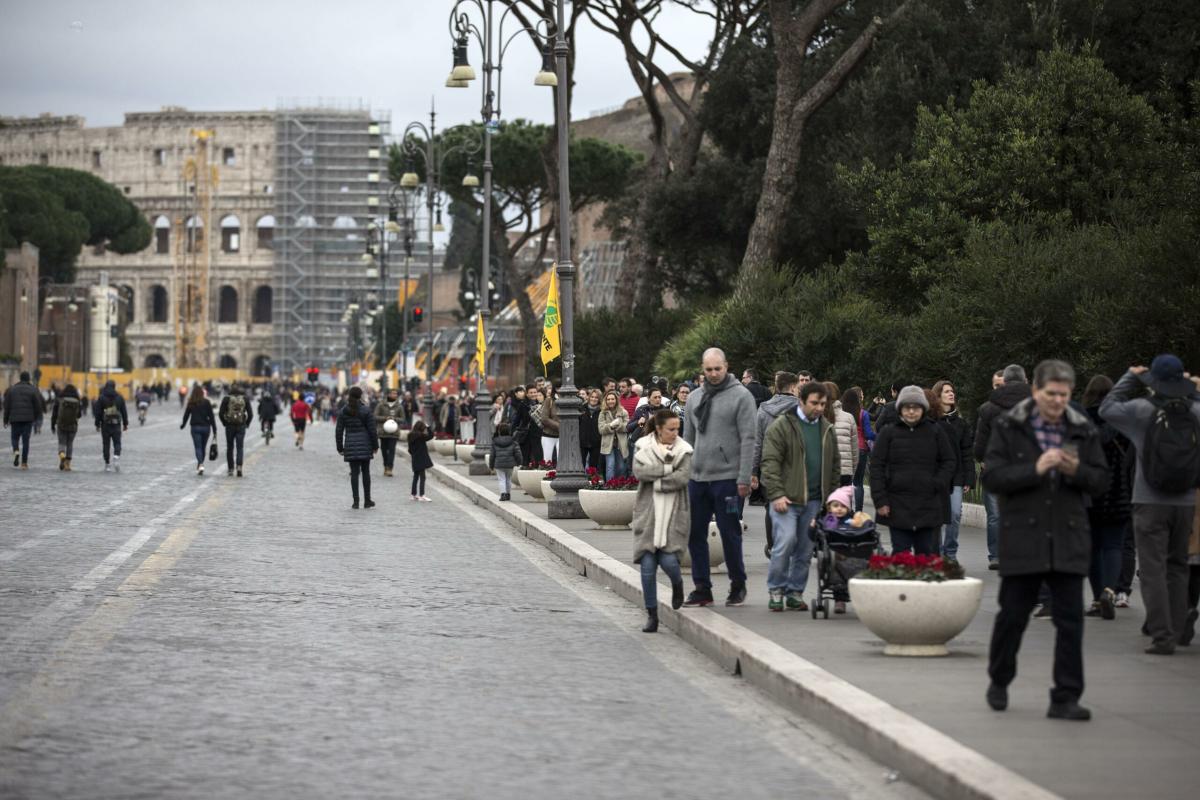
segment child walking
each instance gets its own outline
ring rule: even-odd
[[[501,502],[511,500],[512,469],[521,464],[522,456],[520,445],[516,442],[511,434],[510,426],[506,423],[501,423],[497,425],[489,456],[489,464],[495,471],[499,489]]]
[[[434,466],[428,451],[428,442],[433,438],[433,434],[422,420],[417,420],[413,425],[408,438],[407,445],[413,471],[412,488],[412,500],[419,501],[431,502],[431,498],[425,497],[426,471]]]
[[[658,630],[657,585],[657,571],[659,566],[667,573],[672,585],[672,608],[677,609],[683,604],[684,590],[679,558],[687,547],[690,529],[690,506],[687,489],[692,463],[692,447],[679,436],[681,421],[671,409],[665,408],[656,412],[652,418],[653,434],[638,439],[633,461],[633,473],[639,482],[632,525],[634,536],[634,562],[640,564],[644,601],[648,618],[642,632],[653,633]]]

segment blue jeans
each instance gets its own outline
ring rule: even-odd
[[[653,552],[644,552],[640,562],[644,604],[645,608],[652,609],[657,607],[657,569],[661,566],[673,585],[677,584],[682,582],[681,567],[678,558],[675,554],[660,549]]]
[[[1089,580],[1094,600],[1099,600],[1105,588],[1117,591],[1122,567],[1123,546],[1127,529],[1131,526],[1130,520],[1115,520],[1089,514],[1089,520],[1091,528],[1092,550]]]
[[[22,463],[27,463],[30,443],[30,438],[33,428],[34,423],[31,421],[27,422],[11,422],[11,438],[12,448],[14,452],[20,449]]]
[[[864,483],[869,462],[870,450],[860,449],[858,463],[853,478],[852,483],[854,487],[854,511],[861,511],[863,507],[865,494]]]
[[[246,430],[245,427],[226,427],[225,431],[227,466],[230,471],[235,468],[235,451],[236,453],[236,466],[240,468],[243,464],[244,444]]]
[[[605,455],[605,476],[606,480],[624,476],[626,467],[625,460],[618,446],[615,443],[611,452]]]
[[[774,541],[768,574],[768,591],[782,591],[803,594],[806,586],[814,545],[810,532],[811,525],[819,513],[822,505],[820,500],[812,500],[803,505],[792,504],[785,513],[778,513],[773,507],[768,508],[774,529]]]
[[[741,518],[742,500],[738,495],[736,479],[703,482],[691,480],[688,484],[689,501],[691,506],[691,526],[689,536],[689,551],[692,562],[692,578],[696,587],[711,589],[710,562],[708,544],[708,522],[715,517],[717,527],[721,537],[727,568],[732,585],[745,585],[746,576],[743,558]]]
[[[205,425],[201,426],[191,426],[191,434],[198,466],[203,464],[206,458],[206,453],[208,440],[211,430],[209,426]]]
[[[957,559],[958,541],[961,523],[964,486],[954,486],[950,495],[951,511],[951,522],[944,526],[943,540],[940,553],[946,558]]]
[[[998,498],[990,492],[984,491],[983,495],[986,518],[986,543],[989,562],[998,560],[997,546],[1000,522]]]

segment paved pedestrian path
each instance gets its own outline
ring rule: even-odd
[[[1010,710],[998,715],[985,705],[987,647],[997,604],[998,576],[987,570],[984,530],[969,527],[962,530],[960,557],[969,574],[984,580],[983,605],[970,627],[951,644],[952,656],[930,660],[884,657],[881,644],[854,616],[852,603],[848,615],[814,620],[809,613],[767,611],[765,540],[762,508],[747,507],[749,529],[744,548],[749,581],[748,605],[729,609],[720,604],[729,585],[724,574],[714,575],[715,612],[769,639],[1059,795],[1070,798],[1194,798],[1196,764],[1200,762],[1200,650],[1193,645],[1168,658],[1145,655],[1136,583],[1133,609],[1119,610],[1117,620],[1088,619],[1084,640],[1087,688],[1082,702],[1096,714],[1089,724],[1046,720],[1054,634],[1050,620],[1030,620],[1020,656],[1018,677],[1010,689]],[[572,535],[622,562],[631,559],[632,533],[627,531],[601,531],[587,519],[550,521]],[[513,494],[514,504],[545,517],[546,505],[517,490]],[[435,455],[435,461],[464,476],[466,467]],[[494,478],[474,477],[476,483],[492,490]]]
[[[311,798],[348,797],[483,798],[774,797],[802,791],[811,798],[921,798],[910,784],[885,780],[886,770],[729,675],[671,634],[640,634],[641,612],[588,581],[493,517],[432,482],[430,504],[409,501],[407,473],[383,480],[375,460],[375,509],[351,511],[347,468],[333,450],[333,424],[313,425],[302,452],[284,435],[267,448],[250,433],[245,478],[226,477],[218,461],[203,479],[193,474],[190,436],[171,418],[128,433],[121,473],[103,473],[95,436],[83,442],[72,474],[59,473],[48,437],[37,438],[30,471],[0,470],[0,797],[109,798]]]

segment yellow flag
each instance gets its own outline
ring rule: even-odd
[[[541,359],[544,365],[547,365],[561,354],[560,322],[558,289],[555,264],[552,269],[548,291],[547,303],[544,318],[541,348]]]
[[[486,341],[483,323],[482,319],[482,315],[477,315],[477,345],[476,362],[481,373],[483,373],[486,360]]]

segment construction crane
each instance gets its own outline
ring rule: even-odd
[[[174,321],[176,368],[212,367],[209,353],[211,248],[213,199],[219,179],[218,167],[210,161],[210,153],[215,131],[206,129],[192,129],[193,150],[181,169],[183,202],[175,221],[174,285],[177,309]]]

